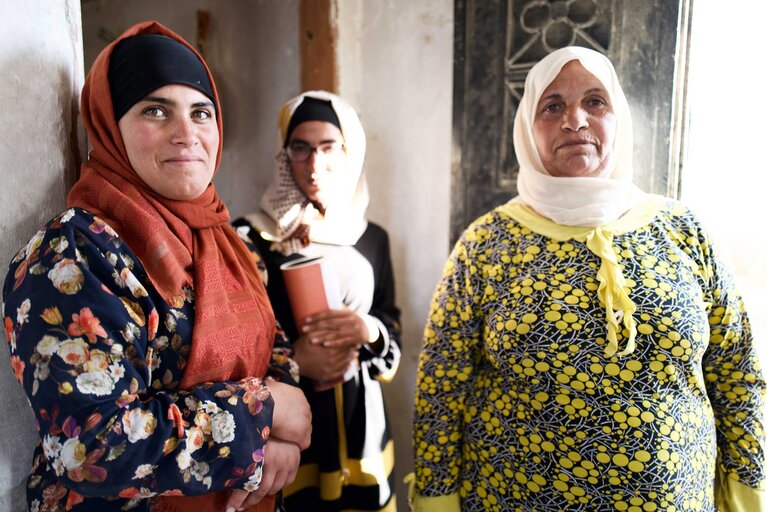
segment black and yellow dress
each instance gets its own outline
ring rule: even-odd
[[[763,510],[765,481],[764,382],[743,303],[697,220],[686,208],[671,200],[650,196],[619,220],[596,228],[567,227],[552,223],[521,204],[504,204],[472,223],[455,246],[436,291],[425,332],[416,393],[415,450],[417,510],[461,511],[666,511]],[[608,297],[623,297],[608,308],[604,301]]]
[[[328,511],[357,510],[390,512],[396,510],[394,491],[394,448],[390,433],[380,382],[387,382],[393,378],[400,360],[400,339],[399,311],[395,305],[394,284],[387,233],[380,226],[369,222],[363,234],[354,245],[338,245],[311,243],[299,252],[287,256],[270,250],[271,243],[263,239],[247,220],[239,219],[234,223],[240,233],[247,234],[262,252],[269,275],[267,290],[273,305],[276,318],[284,325],[288,339],[295,340],[298,336],[279,266],[285,262],[305,256],[323,256],[341,279],[344,305],[362,315],[367,314],[376,319],[384,342],[381,352],[373,353],[365,345],[360,349],[359,370],[354,378],[329,390],[315,391],[311,381],[303,378],[301,385],[310,404],[313,416],[312,443],[301,455],[301,464],[295,482],[285,489],[285,506],[288,511]]]

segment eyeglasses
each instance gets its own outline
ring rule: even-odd
[[[302,142],[292,142],[287,146],[286,151],[288,158],[293,162],[302,162],[308,160],[312,153],[328,157],[336,154],[344,149],[344,144],[337,142],[330,142],[314,147]]]

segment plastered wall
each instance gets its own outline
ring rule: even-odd
[[[0,175],[2,179],[0,203],[0,274],[4,276],[10,260],[16,252],[47,220],[64,207],[65,195],[74,178],[79,149],[77,117],[77,107],[82,80],[82,53],[79,3],[65,0],[30,0],[23,2],[0,0],[0,90],[1,119],[3,128],[0,132]],[[36,440],[32,411],[8,364],[9,352],[7,343],[0,343],[0,456],[0,511],[26,511],[24,491]],[[14,316],[16,311],[6,311],[5,315]]]
[[[368,147],[366,165],[371,193],[370,218],[387,228],[390,236],[397,291],[397,302],[402,311],[403,359],[395,380],[384,388],[395,435],[399,510],[406,510],[406,491],[401,479],[412,470],[411,424],[418,352],[432,294],[450,249],[449,242],[453,71],[453,2],[449,0],[382,0],[378,1],[338,0],[339,38],[339,92],[356,106],[367,135]]]

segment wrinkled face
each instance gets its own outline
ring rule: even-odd
[[[566,177],[602,177],[612,154],[616,130],[616,119],[609,96],[602,83],[582,66],[579,61],[575,60],[565,64],[553,82],[546,88],[537,105],[533,127],[535,142],[545,169],[551,176]]]
[[[341,131],[331,123],[323,121],[306,121],[295,127],[289,139],[288,146],[300,148],[304,145],[318,150],[311,150],[306,160],[300,161],[291,160],[290,165],[293,176],[299,188],[309,200],[320,204],[324,209],[333,202],[333,198],[342,191],[344,175],[346,171],[346,154],[342,146],[344,141]]]
[[[216,112],[212,101],[198,90],[182,85],[167,85],[154,91],[135,104],[118,122],[119,127],[131,165],[140,178],[155,192],[167,198],[177,200],[191,200],[202,194],[211,182],[215,169],[219,143],[219,133],[216,121]]]

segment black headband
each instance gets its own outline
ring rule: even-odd
[[[306,96],[296,109],[293,114],[288,125],[287,131],[283,146],[287,146],[288,142],[293,131],[299,124],[309,121],[322,121],[331,123],[341,130],[340,121],[330,101],[323,100]]]
[[[108,75],[116,123],[136,103],[153,91],[166,85],[173,84],[187,85],[201,92],[215,103],[213,91],[206,68],[200,60],[188,47],[169,37],[155,34],[146,34],[132,37],[120,41],[113,50],[110,59]]]

